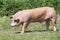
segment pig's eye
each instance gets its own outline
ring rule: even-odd
[[[17,20],[14,20],[14,22],[17,22]]]
[[[19,23],[19,19],[15,20],[13,21]]]

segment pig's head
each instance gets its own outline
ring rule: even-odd
[[[20,25],[19,24],[20,20],[17,18],[13,16],[10,16],[11,21],[12,19],[11,25],[12,27]]]

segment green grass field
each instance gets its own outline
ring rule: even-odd
[[[53,32],[53,28],[52,23],[49,28],[50,28],[49,31],[45,31],[46,28],[45,23],[45,22],[41,24],[39,23],[30,23],[30,24],[26,30],[26,32],[25,33],[21,35],[20,32],[22,26],[16,27],[10,27],[11,19],[10,21],[9,17],[4,16],[4,17],[1,18],[0,16],[0,40],[60,40],[60,16],[57,16],[57,31],[55,32]]]

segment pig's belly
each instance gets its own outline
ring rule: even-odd
[[[40,22],[41,23],[45,21],[45,19],[44,18],[40,18],[38,19],[32,19],[29,21],[34,22]]]

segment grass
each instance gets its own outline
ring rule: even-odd
[[[10,21],[9,17],[4,16],[4,17],[1,18],[0,16],[0,40],[60,40],[60,16],[56,17],[58,18],[57,21],[57,29],[59,29],[55,32],[53,32],[53,28],[51,24],[50,26],[50,30],[48,31],[43,31],[46,29],[45,24],[46,23],[39,24],[41,23],[30,23],[30,24],[26,30],[26,32],[25,33],[21,35],[20,32],[22,26],[16,27],[10,27],[11,19]]]

